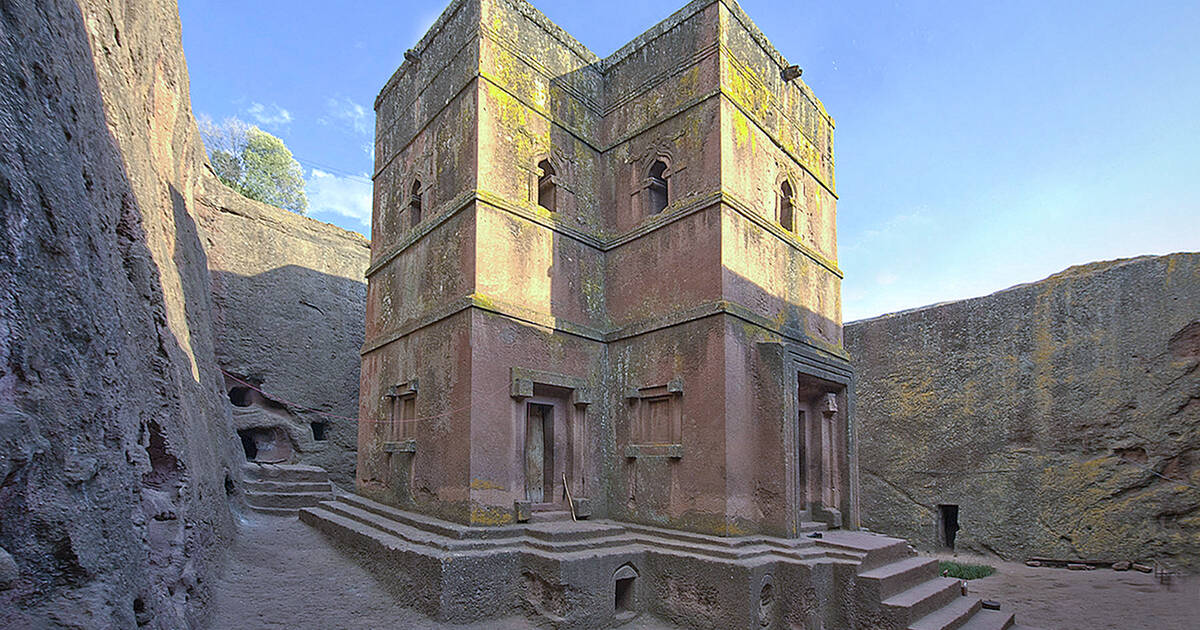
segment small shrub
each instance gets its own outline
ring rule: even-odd
[[[991,566],[985,565],[965,564],[949,561],[939,561],[939,565],[938,570],[940,575],[968,580],[981,578],[989,576],[995,573],[995,568]]]

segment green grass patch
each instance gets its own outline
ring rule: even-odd
[[[951,577],[968,580],[981,578],[989,576],[995,573],[996,569],[988,565],[966,564],[950,561],[939,561],[939,575],[947,575]]]

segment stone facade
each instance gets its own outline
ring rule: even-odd
[[[989,296],[914,310],[847,324],[846,339],[858,378],[864,525],[930,549],[947,546],[950,529],[955,547],[1020,560],[1033,556],[1088,560],[1163,560],[1178,568],[1200,568],[1200,315],[1200,254],[1183,253],[1077,266],[1037,283],[1018,286]]]
[[[198,217],[212,279],[214,343],[218,363],[228,376],[224,379],[234,422],[249,461],[309,464],[325,468],[333,481],[348,488],[354,485],[360,351],[362,345],[366,286],[363,274],[369,262],[369,242],[358,234],[242,197],[210,176],[204,179]]]
[[[853,527],[858,523],[851,371],[842,345],[831,118],[803,81],[782,75],[789,65],[737,5],[729,0],[697,0],[604,60],[600,59],[522,0],[455,0],[410,54],[376,100],[377,124],[374,216],[361,387],[357,489],[368,497],[459,523],[504,526],[542,510],[574,509],[599,517],[720,535],[797,535],[808,520]]]

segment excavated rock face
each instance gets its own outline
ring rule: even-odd
[[[847,324],[844,335],[856,367],[864,526],[931,548],[943,546],[957,516],[956,546],[1018,559],[1031,556],[1105,560],[1164,559],[1178,567],[1200,567],[1200,377],[1200,254],[1173,254],[1074,267],[1038,283],[1020,286],[985,297],[920,309]]]
[[[0,3],[0,381],[0,627],[177,628],[195,626],[209,597],[208,583],[233,528],[227,493],[237,491],[240,451],[214,355],[208,266],[195,222],[196,192],[204,157],[191,112],[175,2],[141,2],[44,0]]]
[[[353,487],[356,460],[357,424],[359,376],[365,314],[365,271],[369,262],[369,242],[360,235],[244,198],[209,176],[204,181],[200,218],[212,279],[217,360],[228,375],[226,382],[233,419],[250,460],[313,464],[326,469],[335,483]]]

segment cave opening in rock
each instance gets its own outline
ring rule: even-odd
[[[327,433],[328,423],[323,421],[310,422],[313,438],[317,441],[323,441],[327,440]]]
[[[286,430],[279,426],[258,426],[238,430],[247,460],[262,463],[280,463],[290,461],[294,453],[293,443]]]
[[[234,406],[241,407],[247,407],[251,405],[252,401],[251,392],[249,388],[245,387],[234,387],[229,390],[228,394],[230,401]]]
[[[959,528],[958,518],[959,512],[959,506],[951,504],[942,504],[938,506],[938,537],[943,546],[949,549],[954,549],[956,535]]]
[[[249,461],[254,461],[257,456],[257,445],[252,432],[254,430],[246,429],[237,431],[241,440],[245,454],[246,459]]]

